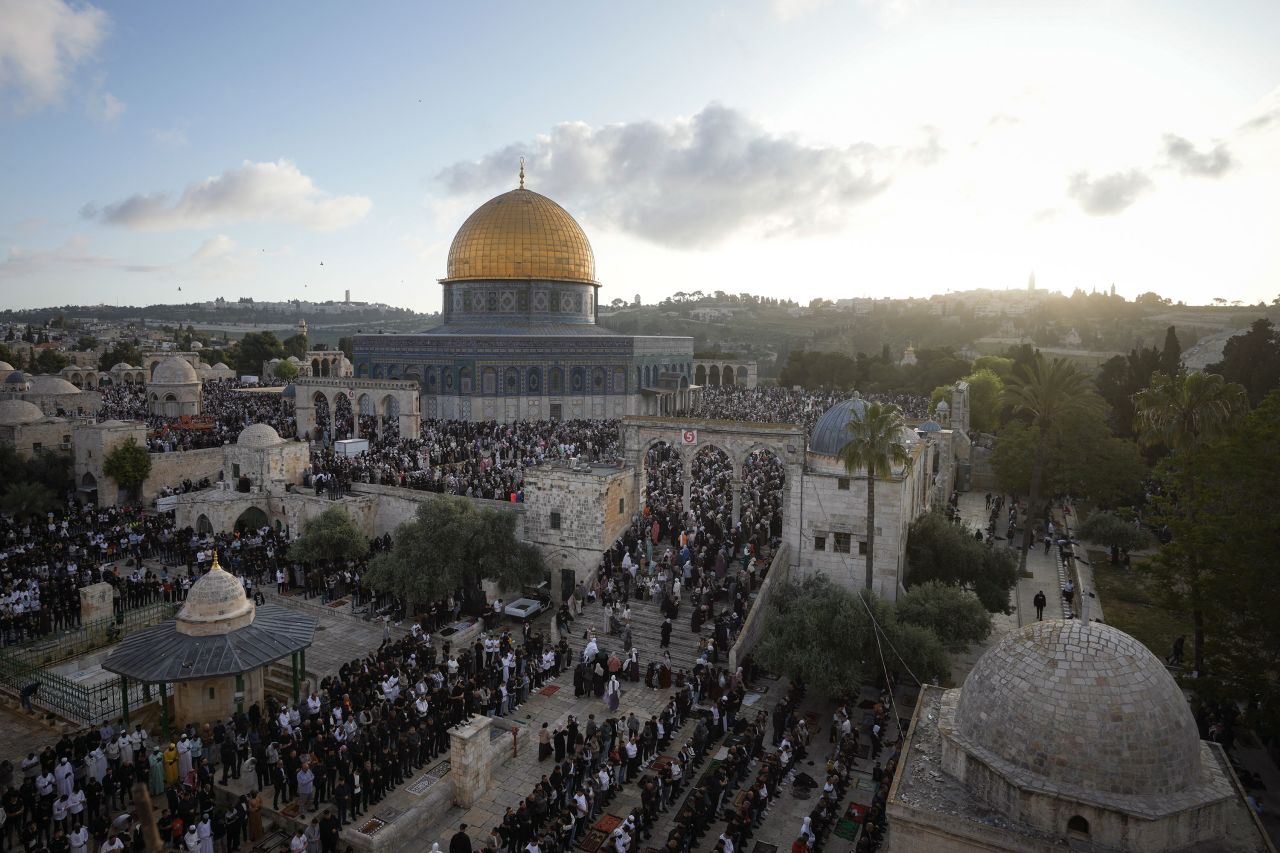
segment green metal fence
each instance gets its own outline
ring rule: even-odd
[[[5,647],[0,653],[36,666],[46,666],[64,661],[116,642],[133,632],[159,623],[174,616],[180,604],[159,602],[127,610],[123,614],[96,621],[60,634],[50,634],[16,645]]]
[[[31,683],[38,683],[40,688],[31,701],[33,707],[49,711],[62,718],[86,725],[93,725],[121,717],[123,710],[120,680],[114,677],[94,685],[83,684],[53,671],[50,666],[107,646],[134,632],[171,618],[179,605],[162,602],[129,610],[117,616],[85,625],[78,629],[56,636],[48,635],[25,644],[0,648],[0,685],[17,695]],[[155,697],[157,686],[128,683],[130,709],[137,707]]]

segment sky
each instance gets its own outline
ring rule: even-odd
[[[1254,303],[1280,296],[1280,3],[1266,0],[1132,2],[1128,0],[738,0],[642,3],[91,3],[60,0],[0,0],[0,307],[175,302],[239,298],[379,301],[420,311],[437,311],[449,242],[471,209],[516,185],[520,156],[527,161],[528,187],[554,198],[581,222],[594,247],[603,301],[717,290],[793,299],[926,296],[954,289],[1023,287],[1031,273],[1045,290],[1109,288],[1130,297],[1149,290],[1195,305],[1220,297]]]

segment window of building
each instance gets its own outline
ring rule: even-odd
[[[1087,819],[1081,816],[1077,815],[1070,818],[1067,825],[1068,834],[1082,836],[1089,836],[1090,832],[1090,827]]]
[[[867,542],[861,539],[858,544],[858,551],[859,555],[865,556],[867,553]]]
[[[554,421],[559,421],[563,419],[562,404],[558,403],[552,403],[550,406],[550,418]]]
[[[563,393],[564,376],[562,368],[554,368],[550,371],[549,378],[549,387],[550,393],[555,394]]]
[[[826,551],[826,535],[815,535],[813,542],[814,542],[814,551]]]
[[[561,529],[561,513],[553,510],[550,514],[550,529],[557,530]]]
[[[833,552],[846,554],[850,553],[851,543],[851,536],[847,533],[836,532],[834,535]]]
[[[844,490],[846,491],[850,489],[850,479],[846,477],[840,477],[837,482],[838,490]]]
[[[625,498],[618,498],[618,513],[620,514],[624,513],[625,509]]]
[[[35,452],[42,450],[42,442],[33,442],[32,447],[32,451]]]

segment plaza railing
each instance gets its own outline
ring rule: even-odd
[[[65,661],[117,642],[135,631],[152,626],[173,617],[181,604],[168,602],[157,602],[128,609],[119,614],[60,633],[52,633],[0,649],[0,654],[36,666],[48,666]]]
[[[110,720],[119,720],[123,715],[121,682],[117,677],[95,685],[85,685],[52,671],[15,658],[5,649],[0,651],[0,686],[16,695],[33,683],[39,683],[39,690],[28,700],[34,708],[50,712],[64,720],[83,725],[97,725]],[[129,708],[134,709],[150,701],[156,695],[157,685],[144,685],[130,682],[128,686]]]

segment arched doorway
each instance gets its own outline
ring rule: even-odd
[[[332,437],[332,418],[328,398],[321,392],[316,392],[313,398],[315,428],[311,439],[326,442]]]
[[[707,381],[707,374],[706,365],[698,364],[695,370],[695,380],[694,384],[701,386],[706,385]]]
[[[736,370],[736,382],[740,385],[746,385],[748,378],[748,369],[744,366],[739,366]]]
[[[759,448],[750,452],[743,464],[740,474],[741,487],[740,496],[740,521],[747,536],[762,545],[772,537],[780,537],[782,532],[785,486],[785,468],[779,456],[771,449]]]
[[[720,370],[718,366],[712,365],[709,370],[708,377],[708,383],[713,386],[717,386],[721,384],[720,374]]]
[[[734,371],[731,365],[725,365],[721,373],[721,384],[729,386],[734,384]]]
[[[381,406],[382,414],[381,422],[382,436],[398,437],[399,431],[400,403],[397,396],[389,394],[383,398]]]
[[[78,488],[79,493],[83,500],[89,503],[97,504],[97,487],[96,478],[91,472],[85,472],[80,481]]]
[[[208,516],[202,513],[198,516],[196,524],[196,533],[201,536],[209,535],[213,533],[213,528]]]
[[[242,512],[234,524],[234,528],[236,532],[253,531],[269,526],[268,518],[265,512],[256,506],[252,506]]]
[[[712,536],[719,538],[732,528],[732,482],[734,478],[734,467],[730,456],[721,448],[713,444],[705,444],[695,454],[691,464],[690,509],[699,525],[706,528]]]
[[[338,393],[334,408],[334,440],[341,440],[350,438],[353,434],[353,425],[354,415],[350,398],[344,393]]]
[[[659,522],[664,537],[676,533],[683,507],[683,461],[678,450],[665,441],[657,441],[649,446],[644,456],[644,502],[650,513]]]

